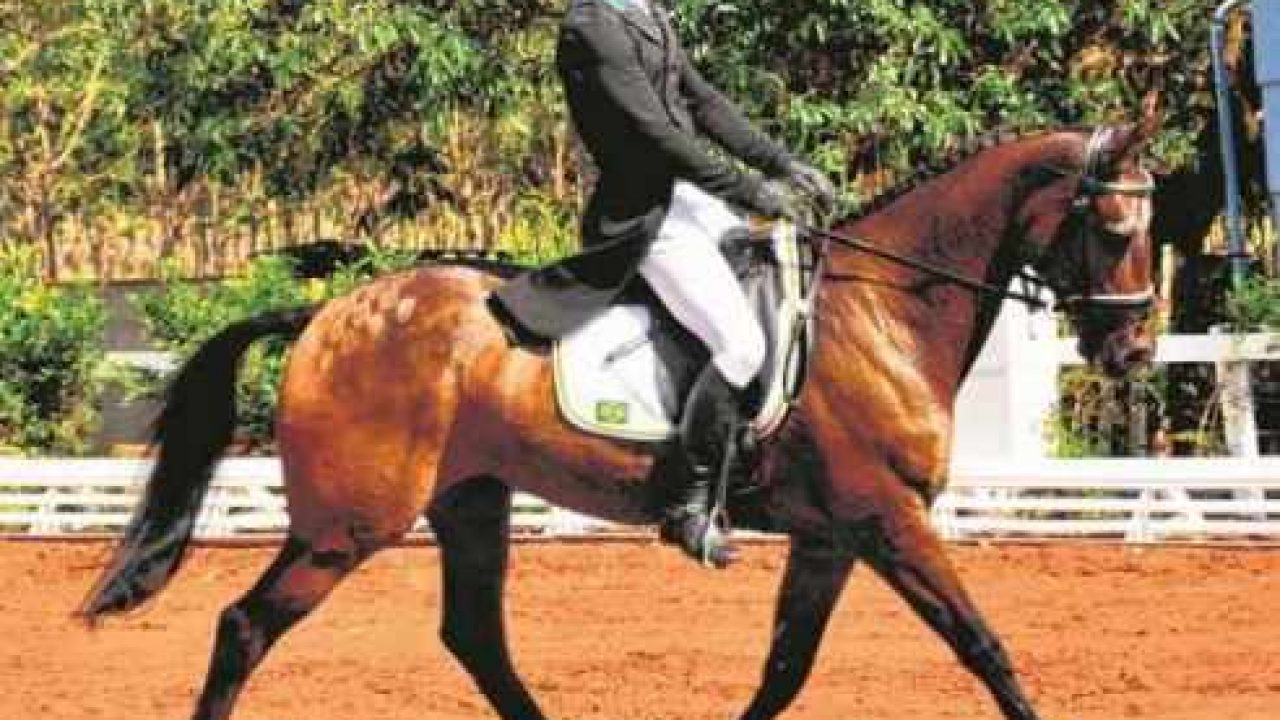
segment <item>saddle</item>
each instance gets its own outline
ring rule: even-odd
[[[709,359],[705,347],[667,312],[638,277],[613,306],[555,344],[552,352],[557,403],[562,416],[573,426],[592,435],[641,443],[664,443],[677,439],[679,417],[691,385]],[[814,251],[798,238],[795,224],[777,221],[765,228],[732,235],[721,242],[721,250],[737,275],[764,331],[768,352],[759,377],[762,401],[751,423],[756,439],[767,438],[782,426],[803,385],[814,337],[811,298]]]

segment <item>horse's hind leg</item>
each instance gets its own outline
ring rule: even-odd
[[[273,563],[251,591],[222,612],[217,628],[215,644],[205,685],[197,705],[194,720],[223,720],[230,716],[235,700],[248,677],[277,639],[323,600],[329,593],[368,553],[359,551],[353,542],[322,550],[291,535]]]
[[[900,497],[867,524],[869,531],[863,537],[865,556],[880,575],[906,600],[919,616],[948,643],[965,666],[983,681],[1009,720],[1035,720],[1037,715],[1020,687],[1001,643],[986,625],[967,593],[946,554],[943,544],[929,524],[924,506],[912,493],[909,498]],[[911,492],[903,486],[904,496]]]
[[[798,538],[793,540],[775,615],[773,639],[762,682],[746,713],[742,716],[743,720],[769,720],[781,714],[797,696],[808,676],[828,621],[853,567],[854,559],[852,555],[836,553],[824,543],[809,542]]]
[[[477,478],[462,483],[434,501],[428,515],[442,553],[443,577],[443,615],[441,636],[444,643],[470,674],[498,714],[505,720],[541,720],[544,716],[515,671],[508,650],[503,619],[503,594],[507,569],[511,500],[511,490],[495,478]]]

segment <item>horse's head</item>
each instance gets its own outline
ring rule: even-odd
[[[1116,127],[1101,127],[1088,134],[1072,133],[1078,146],[1068,154],[1075,159],[1064,165],[1044,165],[1055,179],[1036,188],[1022,206],[1020,221],[1036,257],[1032,264],[1058,297],[1059,307],[1065,310],[1078,328],[1080,354],[1112,376],[1120,376],[1152,360],[1156,343],[1147,323],[1155,298],[1152,266],[1153,244],[1149,231],[1152,215],[1153,177],[1142,167],[1139,155],[1159,125],[1153,101],[1147,103],[1140,122]]]

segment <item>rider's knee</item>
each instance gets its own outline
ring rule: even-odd
[[[744,387],[754,379],[763,366],[767,351],[764,333],[755,323],[751,324],[735,335],[729,347],[716,355],[714,362],[728,381],[740,387]]]

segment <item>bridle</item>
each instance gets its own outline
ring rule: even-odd
[[[1079,286],[1073,289],[1051,282],[1040,275],[1032,276],[1035,282],[1051,290],[1058,299],[1058,308],[1078,312],[1094,309],[1111,310],[1147,311],[1153,306],[1156,295],[1153,284],[1133,293],[1095,293],[1091,291],[1088,273],[1091,266],[1090,245],[1086,236],[1089,231],[1088,225],[1093,204],[1097,198],[1112,195],[1143,198],[1151,198],[1155,190],[1154,177],[1144,168],[1138,168],[1144,180],[1139,182],[1125,181],[1106,181],[1099,179],[1104,153],[1112,131],[1108,128],[1099,128],[1094,130],[1086,147],[1085,159],[1076,193],[1064,222],[1075,226],[1081,254],[1077,263],[1082,270]],[[1056,174],[1069,175],[1071,171],[1055,168],[1049,169]],[[1041,258],[1035,258],[1030,264],[1034,267]]]
[[[1155,303],[1155,290],[1153,285],[1135,293],[1094,293],[1090,287],[1088,270],[1091,266],[1086,235],[1093,204],[1097,198],[1110,195],[1149,198],[1155,193],[1154,177],[1144,169],[1140,169],[1144,179],[1140,182],[1106,181],[1099,178],[1111,129],[1097,128],[1087,143],[1083,168],[1077,171],[1051,166],[1044,166],[1050,172],[1063,177],[1078,174],[1080,178],[1070,210],[1062,222],[1076,225],[1081,251],[1080,266],[1084,269],[1079,287],[1070,287],[1025,270],[1025,266],[1037,267],[1049,251],[1025,254],[1021,259],[1023,266],[1013,276],[1023,282],[1024,290],[1015,290],[964,276],[942,267],[888,250],[872,242],[811,225],[800,226],[801,236],[816,240],[814,278],[829,277],[825,268],[830,243],[838,245],[920,271],[932,277],[980,294],[1021,302],[1035,309],[1044,309],[1049,306],[1040,296],[1039,288],[1049,289],[1058,299],[1057,308],[1080,312],[1092,309],[1146,311]]]

